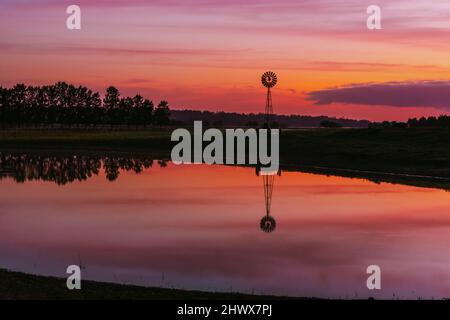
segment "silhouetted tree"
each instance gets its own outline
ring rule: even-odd
[[[103,106],[106,108],[107,112],[107,117],[109,124],[113,124],[117,123],[120,116],[118,109],[122,106],[122,102],[120,98],[120,94],[118,89],[112,86],[111,86],[106,89],[106,93],[104,98],[103,101]]]
[[[151,124],[153,120],[153,113],[154,107],[153,102],[147,99],[145,99],[142,105],[142,109],[140,113],[141,117],[142,115],[142,120],[145,126]]]
[[[450,127],[450,116],[446,115],[439,115],[441,116],[437,117],[432,116],[427,118],[423,117],[419,118],[420,119],[415,118],[409,119],[406,124],[410,127]]]
[[[11,90],[9,97],[9,104],[11,107],[15,107],[12,111],[13,121],[15,121],[19,127],[21,126],[22,122],[22,114],[24,106],[26,102],[26,92],[27,94],[26,86],[23,84],[16,84]]]
[[[8,96],[9,92],[8,89],[4,88],[0,86],[0,116],[2,127],[4,127],[6,120],[6,110],[8,106]]]
[[[169,123],[170,115],[170,111],[168,102],[163,100],[158,105],[154,113],[154,120],[155,124],[160,126],[165,125]]]
[[[104,98],[103,100],[103,104],[105,108],[116,108],[119,106],[120,100],[120,94],[117,88],[111,86],[106,89],[106,93]]]

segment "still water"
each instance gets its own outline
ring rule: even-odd
[[[275,175],[269,215],[277,222],[273,232],[262,232],[260,222],[267,212],[262,176],[257,176],[254,168],[224,166],[190,165],[177,166],[168,162],[145,159],[133,160],[121,158],[53,158],[13,157],[2,154],[0,189],[0,267],[34,274],[65,276],[66,266],[81,263],[83,279],[88,279],[174,288],[301,296],[354,298],[377,297],[391,298],[450,297],[450,193],[442,190],[372,182],[365,180],[296,172],[282,172],[281,176]],[[382,274],[381,290],[368,290],[366,286],[366,267],[373,264],[380,265]]]

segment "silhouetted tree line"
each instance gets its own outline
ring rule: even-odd
[[[408,124],[406,122],[388,121],[384,121],[382,122],[373,122],[369,124],[369,128],[404,128],[408,127]]]
[[[450,116],[446,115],[439,115],[441,116],[437,117],[432,116],[427,118],[423,117],[419,118],[420,119],[414,118],[412,118],[407,121],[408,126],[411,127],[450,127]]]
[[[0,153],[0,180],[4,178],[11,177],[17,182],[34,181],[32,180],[52,181],[60,185],[62,185],[76,181],[83,181],[93,176],[98,175],[103,167],[105,177],[110,181],[115,181],[119,176],[121,171],[132,171],[139,173],[146,169],[152,167],[154,160],[146,156],[138,157],[126,157],[104,156],[106,157],[77,155],[69,156],[45,156],[21,154],[17,155]],[[165,167],[167,164],[165,160],[158,160],[159,167]]]
[[[76,87],[64,82],[59,82],[53,85],[43,86],[27,86],[23,84],[17,84],[11,89],[0,87],[0,121],[3,126],[48,125],[58,124],[67,126],[78,125],[97,125],[101,124],[116,125],[164,125],[169,123],[170,109],[167,101],[161,101],[155,109],[153,102],[138,95],[131,97],[121,97],[119,90],[112,86],[107,89],[102,101],[99,94],[83,86]]]
[[[263,113],[256,114],[252,113],[247,114],[230,112],[218,112],[190,110],[171,110],[171,122],[181,125],[191,126],[194,120],[202,120],[205,127],[211,126],[214,127],[240,127],[244,126],[256,128],[262,128],[266,121],[266,115]],[[322,121],[331,121],[338,124],[343,127],[350,127],[367,128],[370,122],[366,120],[356,120],[323,116],[282,115],[273,114],[271,118],[271,128],[319,127]]]
[[[371,128],[396,128],[419,127],[450,127],[450,116],[445,115],[441,115],[438,117],[432,116],[428,117],[414,118],[410,118],[407,122],[387,121],[372,123],[368,126]]]

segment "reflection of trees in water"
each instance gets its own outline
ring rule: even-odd
[[[146,156],[135,156],[131,157],[121,156],[90,156],[84,155],[62,156],[47,156],[22,154],[18,155],[0,153],[0,179],[7,177],[11,177],[17,182],[34,181],[32,180],[53,181],[59,185],[63,185],[75,181],[83,181],[95,175],[98,175],[102,167],[108,180],[113,181],[117,179],[121,171],[132,171],[139,173],[153,165],[153,159]],[[159,159],[158,164],[162,167],[167,166],[167,161]]]

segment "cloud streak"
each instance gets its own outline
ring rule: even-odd
[[[315,102],[316,105],[326,105],[334,103],[356,104],[363,105],[380,105],[398,107],[429,107],[450,110],[450,80],[444,81],[427,81],[375,83],[360,84],[343,87],[332,88],[309,92],[307,99]]]

